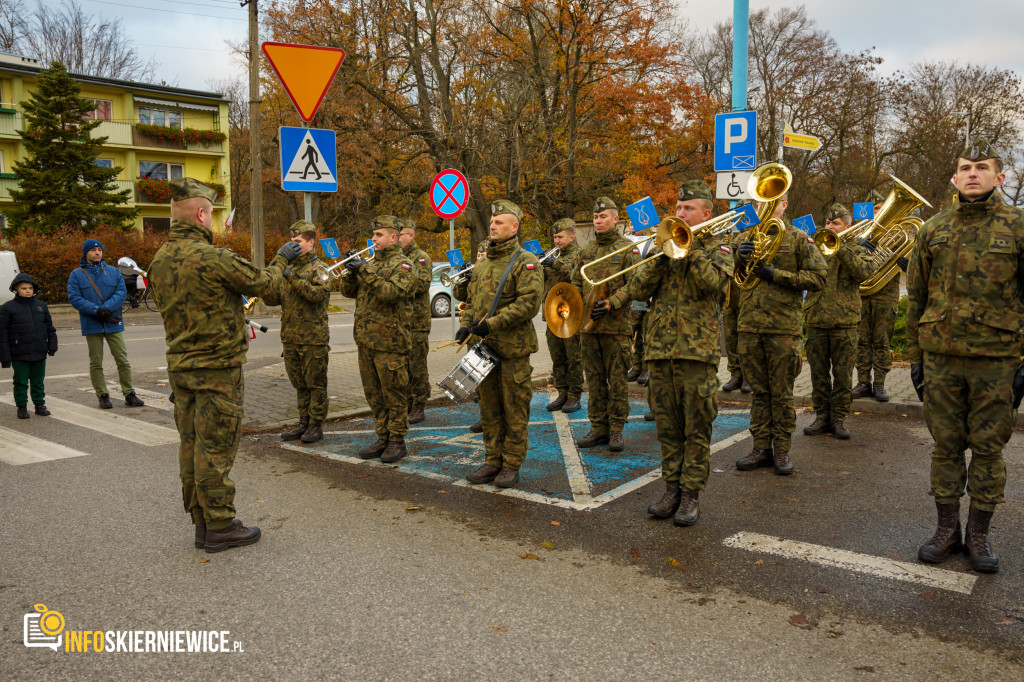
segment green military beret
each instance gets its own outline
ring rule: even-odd
[[[608,210],[613,209],[617,210],[617,206],[611,198],[602,196],[597,198],[594,204],[593,211],[595,213],[599,213]]]
[[[961,151],[958,158],[963,158],[972,161],[979,161],[989,159],[1002,159],[1001,155],[989,141],[983,137],[978,136],[974,138],[970,144]]]
[[[400,230],[402,226],[401,220],[394,215],[377,215],[371,222],[371,230],[379,229],[383,228],[396,230]]]
[[[576,221],[571,218],[563,218],[555,223],[552,228],[552,233],[555,234],[567,230],[575,234]]]
[[[839,203],[834,203],[826,210],[825,217],[826,222],[846,217],[847,219],[852,215],[846,207]]]
[[[491,212],[492,216],[504,214],[510,214],[515,216],[521,222],[523,218],[523,211],[514,203],[506,199],[500,199],[491,204]]]
[[[298,220],[289,227],[290,237],[296,237],[307,231],[316,231],[316,228],[314,224],[305,220]]]
[[[871,191],[867,198],[867,200],[875,204],[883,203],[886,198],[883,194],[876,189]]]
[[[693,179],[685,182],[680,186],[678,193],[678,200],[685,201],[696,199],[705,199],[713,202],[714,198],[711,188],[701,180],[697,179]]]
[[[402,229],[417,229],[416,223],[413,219],[409,218],[399,218],[398,220],[400,225]]]
[[[204,198],[208,200],[212,203],[216,200],[217,195],[217,191],[205,184],[193,178],[187,177],[176,179],[169,182],[171,199],[175,201],[181,201],[193,198]]]

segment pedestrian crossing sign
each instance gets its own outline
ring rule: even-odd
[[[336,192],[338,187],[335,132],[330,130],[289,127],[279,127],[282,177],[282,189],[286,191],[321,192]]]

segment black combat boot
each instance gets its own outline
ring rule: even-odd
[[[130,391],[125,397],[125,402],[126,406],[131,407],[141,407],[146,404],[136,395],[135,391]]]
[[[306,431],[309,425],[309,418],[307,414],[306,416],[301,416],[297,425],[291,429],[280,434],[281,440],[288,441],[298,440]]]
[[[753,470],[759,467],[772,465],[772,449],[765,449],[753,448],[751,453],[747,456],[736,461],[736,468],[743,471]]]
[[[381,462],[386,463],[393,463],[398,461],[405,457],[407,453],[406,446],[402,438],[397,440],[389,440],[387,447],[381,456]]]
[[[845,425],[843,420],[837,420],[832,423],[832,429],[834,434],[837,439],[844,440],[850,439],[851,435],[850,432]]]
[[[641,369],[634,368],[630,369],[627,375],[627,382],[635,382],[639,377],[641,373]]]
[[[940,563],[946,560],[951,553],[963,551],[961,524],[959,516],[960,506],[959,501],[951,504],[936,503],[938,519],[936,531],[931,539],[924,545],[919,548],[918,556],[920,561],[930,563]]]
[[[469,427],[469,430],[474,433],[482,433],[483,431],[482,420],[478,420],[478,421]]]
[[[203,549],[205,546],[205,542],[207,530],[205,523],[195,524],[195,537],[194,546],[199,549]],[[233,526],[237,528],[242,528],[241,521],[236,518],[233,522]]]
[[[310,421],[307,430],[302,435],[300,439],[302,443],[312,443],[320,441],[323,437],[322,426],[322,422],[318,421]]]
[[[17,415],[19,419],[29,419],[30,417],[29,410],[28,412],[27,406],[23,405],[17,407]]]
[[[620,452],[624,450],[624,441],[622,431],[611,431],[608,437],[609,451],[614,452]]]
[[[741,393],[748,394],[752,392],[752,389],[748,381],[744,377],[741,388]]]
[[[884,387],[884,383],[875,381],[873,385],[872,390],[874,399],[879,402],[887,402],[891,399]]]
[[[373,459],[379,457],[386,449],[389,442],[385,439],[379,437],[374,443],[359,450],[356,454],[360,459]]]
[[[471,484],[478,484],[489,483],[497,477],[501,471],[501,468],[493,465],[485,464],[480,467],[466,476],[466,480]]]
[[[411,407],[408,413],[408,424],[416,424],[425,421],[425,415],[423,407]]]
[[[781,451],[777,449],[773,451],[773,472],[777,475],[789,475],[793,473],[793,466],[790,460],[788,451]]]
[[[568,399],[567,393],[559,393],[557,397],[546,405],[546,409],[549,411],[554,411],[561,410],[566,403]]]
[[[872,397],[873,393],[871,384],[867,382],[861,381],[856,384],[852,390],[852,399],[857,399],[869,397]]]
[[[255,543],[260,539],[261,533],[259,527],[246,527],[236,518],[233,523],[224,529],[206,529],[205,542],[205,552],[210,553],[220,552],[232,547],[239,547]]]
[[[832,424],[829,419],[820,416],[816,416],[816,419],[809,425],[803,429],[803,434],[811,436],[825,434],[832,431]]]
[[[609,434],[598,434],[592,430],[582,438],[575,441],[578,448],[590,448],[597,445],[609,443]]]
[[[688,491],[682,491],[680,506],[674,516],[673,522],[675,526],[691,526],[695,524],[699,516],[698,493],[694,491]]]
[[[649,373],[646,369],[642,370],[636,381],[640,385],[647,385],[649,381]]]
[[[993,512],[978,509],[972,500],[970,507],[965,537],[965,542],[969,555],[969,562],[972,570],[984,573],[993,573],[998,571],[998,557],[994,555],[988,540],[988,531]]]
[[[572,413],[577,411],[581,409],[580,401],[578,397],[570,397],[560,410],[564,413]]]
[[[732,375],[729,381],[728,381],[720,388],[724,392],[731,392],[741,388],[743,384],[743,379],[742,375]]]
[[[661,499],[649,506],[647,510],[648,514],[657,518],[667,518],[672,516],[679,507],[681,498],[682,490],[678,484],[674,483],[665,483],[665,491]]]
[[[648,422],[654,422],[656,419],[654,414],[653,411],[649,410],[644,414],[644,420]]]
[[[113,406],[110,399],[109,394],[104,393],[98,396],[99,405],[101,409],[112,409]]]
[[[516,485],[519,481],[519,475],[518,470],[506,466],[501,469],[499,474],[494,478],[493,483],[496,486],[502,488],[510,488]]]
[[[39,404],[35,405],[35,414],[39,416],[50,416],[51,413],[43,402]]]

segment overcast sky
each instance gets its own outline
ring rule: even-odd
[[[859,0],[805,0],[808,15],[837,40],[842,49],[852,52],[873,47],[885,61],[880,68],[885,74],[922,60],[954,60],[1011,69],[1024,76],[1024,0]],[[82,0],[83,7],[91,13],[120,18],[142,56],[156,59],[157,79],[186,88],[208,90],[210,82],[244,75],[243,67],[231,57],[225,41],[247,41],[247,10],[240,7],[237,0]],[[732,16],[733,0],[679,0],[679,13],[695,29],[705,29]],[[797,6],[801,3],[760,0],[750,0],[751,11],[764,7]],[[60,0],[44,0],[44,4],[56,8]]]

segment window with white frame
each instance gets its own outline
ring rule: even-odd
[[[96,105],[95,109],[85,114],[84,118],[92,120],[104,120],[108,121],[112,120],[112,102],[109,100],[101,100],[93,99],[92,102]]]
[[[138,106],[138,117],[139,123],[153,125],[172,127],[182,129],[182,113],[180,110],[148,106]]]
[[[178,179],[183,177],[183,164],[177,163],[161,162],[139,161],[139,178],[146,178],[166,180],[171,180]]]
[[[99,167],[111,169],[113,168],[113,159],[106,159],[98,158],[94,160],[94,164]]]
[[[0,173],[1,173],[5,172],[4,155],[4,151],[0,149]]]

